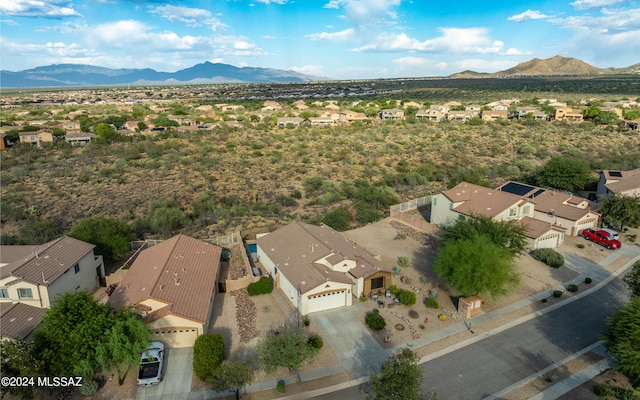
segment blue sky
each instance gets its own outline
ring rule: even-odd
[[[508,1],[344,0],[177,0],[170,2],[155,0],[0,0],[0,69],[15,71],[51,64],[67,63],[88,64],[113,68],[148,68],[171,72],[207,61],[243,66],[277,68],[337,79],[362,79],[408,77],[443,76],[469,69],[480,72],[497,72],[533,58],[547,58],[557,55],[578,58],[598,67],[625,67],[640,62],[640,0]]]

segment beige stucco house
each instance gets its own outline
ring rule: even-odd
[[[599,200],[600,200],[615,194],[623,196],[631,196],[640,197],[640,168],[626,171],[618,170],[604,170],[600,172],[600,176],[597,188],[597,193]]]
[[[123,308],[132,307],[143,316],[143,321],[154,331],[154,340],[159,340],[168,347],[191,347],[198,336],[204,333],[209,333],[210,319],[217,287],[222,248],[212,244],[183,235],[177,235],[141,252],[107,302],[115,308]]]
[[[40,129],[42,130],[27,132],[20,132],[19,137],[20,143],[28,143],[35,146],[40,146],[44,143],[52,143],[54,140],[53,131],[46,129]]]
[[[353,299],[362,295],[368,296],[372,293],[384,293],[391,284],[392,269],[384,265],[378,255],[363,247],[327,226],[319,226],[298,222],[293,222],[275,231],[257,237],[257,257],[273,281],[276,289],[281,291],[292,307],[299,310],[300,314],[305,315],[315,312],[353,305]]]
[[[55,297],[69,291],[86,290],[93,292],[102,285],[105,273],[102,257],[94,254],[94,245],[70,237],[64,236],[39,246],[0,246],[0,302],[18,302],[41,308],[48,308]]]

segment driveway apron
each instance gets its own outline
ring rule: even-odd
[[[172,348],[166,350],[164,362],[165,363],[163,377],[162,381],[157,385],[146,387],[138,387],[136,399],[150,399],[155,400],[164,399],[175,400],[188,399],[191,390],[192,370],[193,348]]]
[[[323,338],[330,347],[347,373],[353,378],[367,376],[378,371],[382,363],[388,359],[388,353],[372,336],[362,322],[357,319],[350,307],[337,309],[309,314],[310,320],[321,330]]]

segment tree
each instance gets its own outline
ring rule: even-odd
[[[631,271],[626,274],[623,279],[628,288],[633,296],[640,296],[640,261],[636,261],[632,267]]]
[[[9,339],[0,341],[0,366],[0,377],[34,377],[34,379],[43,375],[43,365],[36,355],[35,350],[33,345],[27,343],[21,339]],[[26,386],[14,386],[2,387],[6,392],[24,399],[34,399],[33,386],[28,385]]]
[[[454,224],[445,228],[445,232],[443,236],[443,242],[447,242],[464,239],[470,239],[477,235],[483,235],[490,239],[496,245],[510,252],[515,256],[524,253],[527,248],[527,239],[525,233],[526,228],[515,220],[507,221],[497,221],[488,216],[478,215],[472,215],[468,218],[462,217],[458,218]]]
[[[102,370],[116,370],[119,385],[123,385],[124,381],[131,366],[140,362],[140,354],[148,348],[152,337],[152,333],[148,326],[143,322],[137,314],[130,310],[124,310],[112,314],[112,326],[105,332],[104,339],[96,349],[96,359],[98,364]]]
[[[197,378],[205,382],[214,382],[217,371],[224,359],[225,348],[224,339],[220,334],[205,334],[198,337],[195,342],[193,348],[193,371]]]
[[[91,379],[99,366],[95,356],[95,351],[104,341],[104,334],[111,326],[110,309],[107,305],[99,303],[86,291],[66,292],[52,301],[51,308],[47,310],[43,319],[34,332],[34,341],[36,352],[44,363],[50,376],[83,376]]]
[[[337,231],[344,231],[348,229],[350,224],[351,218],[351,214],[348,209],[342,207],[334,210],[326,214],[325,215],[322,220],[323,223]]]
[[[494,298],[507,294],[511,288],[519,283],[519,277],[516,272],[512,253],[494,243],[485,235],[476,235],[471,238],[449,241],[439,250],[434,263],[434,270],[446,283],[466,297],[487,292]]]
[[[312,359],[319,350],[309,345],[307,336],[303,332],[292,331],[288,329],[283,329],[276,335],[271,335],[265,340],[260,341],[257,346],[257,353],[261,364],[266,373],[274,372],[279,367],[285,367],[291,370],[301,367],[306,361]]]
[[[372,374],[370,378],[370,384],[372,392],[367,393],[367,400],[385,400],[390,399],[413,400],[435,400],[435,394],[431,394],[427,396],[421,395],[421,386],[423,378],[422,371],[417,363],[420,358],[408,348],[403,348],[383,363],[379,374]]]
[[[634,296],[623,308],[615,313],[607,319],[608,329],[602,337],[607,348],[611,354],[616,364],[615,368],[621,372],[632,376],[636,378],[640,378],[640,323],[640,297]]]
[[[86,218],[78,221],[72,228],[68,236],[96,245],[96,252],[106,257],[116,258],[126,253],[130,250],[130,241],[134,239],[135,235],[134,229],[125,223],[112,218],[100,217]]]
[[[240,390],[246,385],[251,383],[254,378],[254,373],[252,367],[245,363],[225,360],[221,364],[216,373],[213,381],[211,382],[214,390],[218,392],[229,391],[234,392],[237,400],[240,398]]]
[[[556,157],[551,159],[543,166],[538,175],[538,184],[542,186],[548,186],[558,189],[572,191],[583,188],[586,184],[591,175],[591,171],[588,165],[584,162],[576,159],[560,157]]]
[[[19,228],[19,240],[21,244],[34,245],[39,245],[55,239],[62,235],[60,224],[50,220],[38,219],[26,223]]]
[[[123,136],[115,131],[110,125],[103,123],[98,123],[94,128],[95,134],[99,137],[103,139],[108,143],[121,140]]]
[[[636,197],[628,196],[615,195],[605,199],[602,204],[601,211],[603,214],[603,220],[607,223],[617,225],[621,230],[626,226],[636,226],[640,225],[640,198]]]

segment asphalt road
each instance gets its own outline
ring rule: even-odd
[[[495,393],[524,378],[596,342],[599,336],[606,328],[606,318],[623,305],[629,294],[620,278],[616,278],[603,288],[585,297],[517,326],[421,365],[424,372],[423,393],[436,392],[439,400],[477,400]],[[315,399],[364,399],[366,387],[356,387],[317,397]]]

